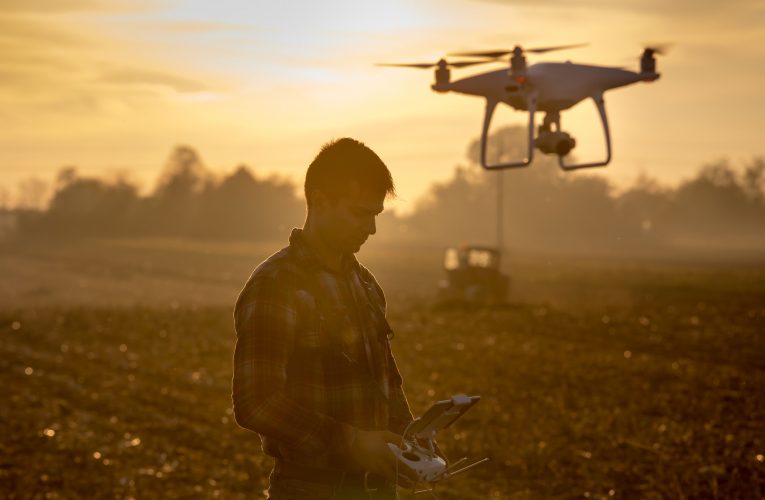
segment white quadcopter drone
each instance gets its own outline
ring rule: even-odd
[[[527,67],[525,53],[540,53],[583,46],[582,44],[528,49],[517,46],[510,50],[453,53],[449,55],[485,58],[481,60],[448,62],[443,58],[436,63],[384,64],[379,66],[411,67],[424,69],[435,68],[435,82],[431,87],[435,92],[443,93],[451,91],[486,98],[486,107],[481,137],[480,160],[485,169],[502,169],[528,166],[532,162],[535,147],[546,154],[557,154],[561,168],[566,170],[607,165],[611,159],[611,139],[603,96],[605,91],[635,83],[639,81],[650,82],[657,80],[661,76],[656,71],[655,54],[663,53],[663,47],[646,47],[642,53],[639,72],[619,68],[570,63],[541,62]],[[606,158],[602,161],[574,164],[567,163],[564,158],[576,145],[576,140],[560,128],[560,113],[587,98],[592,98],[599,112],[605,136],[606,148]],[[488,131],[495,108],[501,102],[519,110],[529,111],[528,134],[528,152],[525,159],[511,162],[492,164],[487,163],[486,155]],[[510,68],[479,74],[455,81],[450,81],[450,68],[459,68],[496,61],[500,57],[510,54]],[[546,113],[542,124],[535,132],[535,114],[538,110]]]

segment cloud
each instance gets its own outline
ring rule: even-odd
[[[628,11],[659,16],[683,16],[688,19],[716,15],[726,16],[733,14],[737,17],[744,12],[761,17],[765,12],[761,0],[730,0],[722,4],[719,0],[677,0],[668,2],[664,0],[623,0],[619,1],[605,0],[579,0],[575,5],[569,0],[548,0],[541,2],[534,0],[478,0],[476,1],[505,5],[511,7],[562,8],[596,10]]]
[[[254,27],[250,25],[205,21],[173,21],[169,22],[154,23],[147,26],[150,28],[156,28],[160,30],[171,32],[187,34],[209,33],[230,32],[252,32]]]
[[[103,70],[98,77],[98,81],[115,85],[132,86],[160,86],[169,88],[179,93],[192,93],[210,91],[208,87],[200,83],[190,79],[159,71],[138,68],[123,67]]]
[[[92,41],[81,35],[44,20],[37,20],[25,17],[19,18],[0,14],[0,59],[2,63],[0,83],[0,90],[5,91],[0,96],[4,101],[27,100],[31,95],[51,89],[58,85],[64,85],[81,72],[82,56],[76,56],[85,52]]]
[[[162,67],[162,63],[148,61],[138,58],[108,36],[89,29],[87,24],[79,24],[74,18],[67,24],[61,23],[59,14],[47,15],[11,15],[0,11],[0,103],[21,110],[26,103],[37,112],[65,113],[69,110],[90,110],[115,109],[115,103],[123,102],[127,106],[134,107],[140,103],[168,97],[168,91],[184,96],[211,91],[209,87],[193,78]],[[97,2],[64,1],[63,6],[95,6]],[[48,3],[35,1],[32,5],[41,8]]]
[[[41,18],[35,18],[4,15],[0,11],[0,54],[8,51],[3,49],[13,49],[17,51],[24,51],[28,49],[36,50],[45,46],[46,50],[59,48],[63,45],[70,46],[87,44],[88,39],[82,35],[61,27],[61,23]]]
[[[81,12],[111,12],[143,10],[148,8],[158,2],[150,2],[147,0],[137,0],[133,1],[121,0],[7,0],[0,2],[0,13],[19,14],[47,14]]]

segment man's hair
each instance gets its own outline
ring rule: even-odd
[[[361,189],[385,193],[391,196],[395,196],[395,187],[390,171],[378,155],[363,143],[354,139],[346,137],[325,143],[319,152],[307,169],[304,188],[307,204],[311,205],[310,193],[314,190],[319,190],[331,199],[336,200],[349,192],[351,183],[355,181]]]

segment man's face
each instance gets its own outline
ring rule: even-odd
[[[346,195],[333,200],[322,196],[316,202],[317,220],[322,238],[326,245],[342,253],[357,253],[369,236],[376,233],[375,217],[383,211],[386,193],[360,188],[357,183],[351,183]]]

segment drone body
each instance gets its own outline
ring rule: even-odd
[[[532,84],[537,95],[537,111],[550,112],[559,112],[570,108],[584,99],[611,89],[631,84],[642,80],[646,77],[638,73],[623,69],[568,63],[538,63],[527,69],[527,84],[521,84],[514,80],[507,70],[503,69],[473,76],[452,82],[434,83],[432,89],[438,92],[454,92],[483,97],[505,103],[519,110],[528,110],[527,94]]]
[[[448,62],[443,59],[434,64],[403,64],[387,65],[423,68],[436,67],[433,90],[440,93],[454,92],[486,98],[486,108],[481,138],[481,164],[488,169],[523,167],[531,164],[535,148],[547,154],[557,154],[561,168],[566,170],[607,165],[611,159],[611,140],[603,96],[605,91],[642,81],[649,82],[658,79],[654,54],[661,51],[656,48],[646,48],[643,53],[639,73],[621,68],[579,64],[569,62],[559,63],[547,62],[534,64],[527,67],[524,51],[520,46],[508,51],[482,52],[454,54],[488,58],[477,61]],[[606,141],[606,156],[605,160],[576,164],[568,164],[564,158],[576,146],[576,141],[566,132],[560,128],[560,113],[587,98],[592,98],[599,112]],[[488,132],[495,108],[500,102],[529,113],[528,136],[528,152],[526,158],[515,161],[493,164],[489,164],[486,158]],[[462,67],[494,61],[504,54],[512,54],[509,70],[502,69],[451,81],[449,67]],[[535,130],[535,112],[545,112],[544,122]],[[565,46],[525,50],[538,53],[573,47]]]

